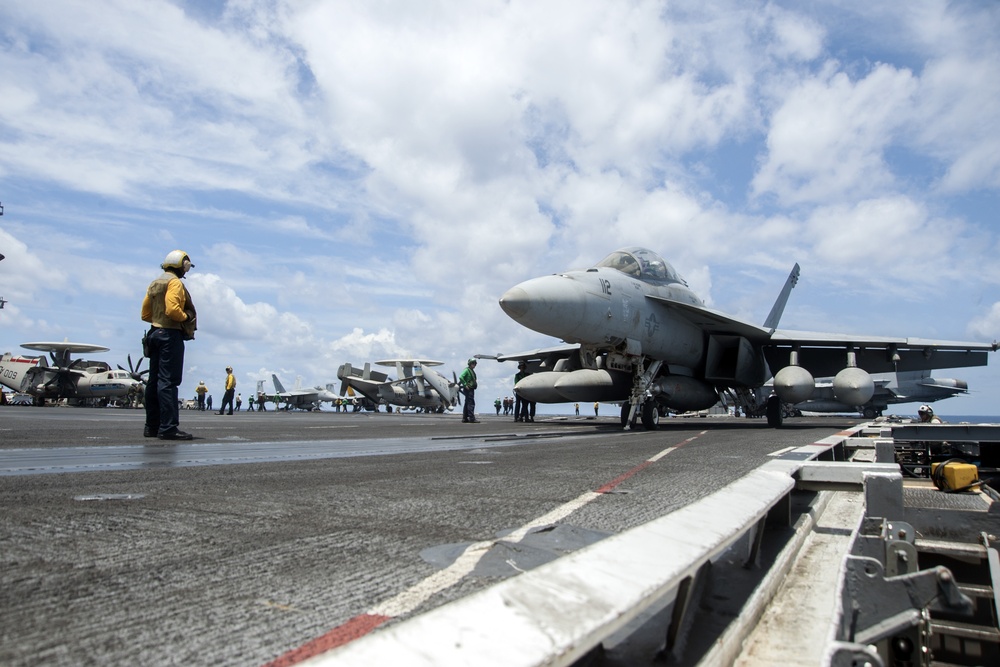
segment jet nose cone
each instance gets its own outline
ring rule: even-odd
[[[504,293],[501,297],[499,303],[503,311],[510,317],[518,322],[527,313],[530,306],[530,300],[529,296],[525,290],[519,286],[515,286]]]
[[[500,299],[501,308],[513,319],[522,325],[539,332],[562,338],[573,335],[584,320],[587,309],[586,295],[577,281],[562,275],[556,275],[528,280],[508,290]]]

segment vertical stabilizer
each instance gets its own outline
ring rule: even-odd
[[[286,393],[284,388],[279,380],[275,374],[272,374],[272,379],[274,386],[276,392],[280,394]]]
[[[782,315],[791,291],[797,283],[800,273],[800,268],[797,262],[793,267],[779,295],[762,327],[769,329],[772,334],[775,331]]]

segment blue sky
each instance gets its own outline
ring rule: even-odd
[[[470,354],[520,351],[553,343],[509,321],[496,303],[504,290],[529,277],[591,265],[616,248],[642,244],[664,255],[714,308],[762,322],[792,263],[802,264],[802,278],[781,321],[784,328],[986,341],[1000,336],[1000,4],[978,2],[701,2],[517,1],[368,2],[247,0],[212,2],[51,1],[0,4],[0,240],[1,351],[21,351],[21,342],[64,339],[108,345],[113,365],[138,354],[140,299],[167,251],[184,248],[197,264],[187,281],[199,311],[200,330],[187,349],[184,395],[202,379],[219,387],[230,364],[245,391],[275,371],[288,385],[334,382],[339,364],[407,355],[446,361],[445,371],[459,371]],[[968,380],[974,395],[939,404],[944,414],[997,414],[1000,358],[988,368],[936,372]],[[481,400],[510,393],[512,366],[481,363]]]

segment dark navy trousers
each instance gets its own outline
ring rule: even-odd
[[[161,434],[169,433],[177,430],[179,422],[178,388],[182,381],[184,354],[184,342],[182,330],[152,327],[147,337],[147,346],[150,360],[149,371],[145,392],[146,427]]]

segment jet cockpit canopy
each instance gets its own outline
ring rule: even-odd
[[[606,267],[611,268],[648,283],[657,284],[667,284],[674,283],[687,284],[677,273],[671,265],[655,252],[641,247],[630,247],[615,251],[599,262],[595,267]]]

